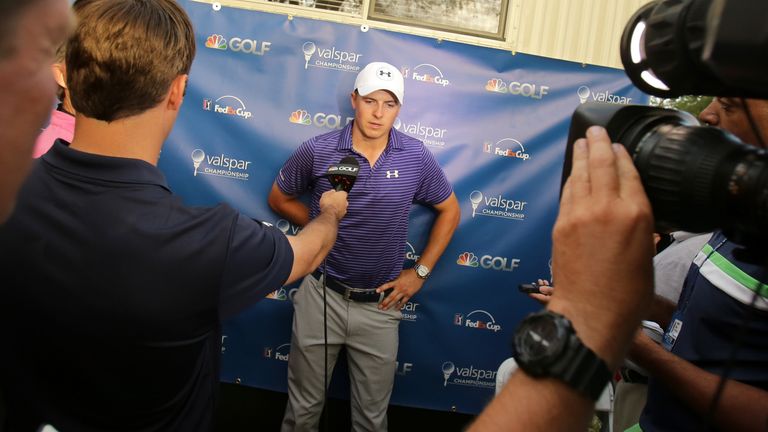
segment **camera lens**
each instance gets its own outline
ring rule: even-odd
[[[605,126],[612,140],[623,144],[632,157],[652,206],[658,232],[681,230],[693,232],[706,232],[722,229],[731,240],[746,245],[755,245],[768,240],[768,153],[764,150],[743,143],[733,135],[721,129],[699,125],[697,120],[688,113],[672,110],[641,106],[618,107],[607,104],[583,104],[574,114],[569,135],[569,144],[584,136],[587,127],[594,124]],[[563,183],[570,172],[571,146],[569,145],[564,170]]]

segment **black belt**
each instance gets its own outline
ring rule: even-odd
[[[326,286],[336,292],[342,295],[345,300],[359,302],[371,302],[378,303],[392,291],[391,288],[382,293],[377,293],[375,289],[362,289],[349,287],[337,280],[326,276],[325,279]],[[315,279],[319,281],[323,274],[320,270],[316,270],[311,274]]]

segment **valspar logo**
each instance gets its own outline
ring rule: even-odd
[[[199,174],[209,175],[234,179],[245,181],[249,179],[249,175],[248,171],[251,163],[250,161],[234,158],[221,153],[216,155],[207,155],[202,149],[194,149],[191,154],[195,177]]]
[[[512,138],[504,138],[496,142],[490,141],[485,141],[483,144],[483,152],[496,156],[515,158],[525,161],[531,159],[531,154],[527,152],[525,148],[521,142]]]
[[[447,129],[435,127],[431,125],[423,124],[421,122],[411,123],[404,121],[399,117],[394,120],[393,127],[399,131],[422,140],[425,145],[432,147],[437,147],[441,148],[445,147],[445,136],[446,138]]]
[[[494,217],[513,220],[524,220],[527,201],[518,200],[505,197],[501,195],[489,196],[484,195],[480,190],[470,192],[469,197],[472,207],[472,219],[476,216],[483,216]]]
[[[534,99],[542,99],[546,94],[547,96],[550,87],[548,86],[537,84],[513,81],[508,84],[503,80],[499,78],[494,78],[487,81],[485,87],[486,91],[495,93],[508,94],[518,96],[528,97]]]
[[[480,267],[487,270],[506,271],[511,272],[520,266],[520,259],[516,258],[499,257],[490,255],[483,255],[478,258],[478,256],[471,252],[463,252],[457,259],[456,264],[462,266],[471,267],[475,268]]]
[[[466,366],[458,365],[451,361],[445,361],[441,367],[444,388],[448,385],[458,385],[491,389],[495,389],[496,383],[496,370],[489,370],[477,368],[473,365]]]
[[[355,118],[353,117],[343,117],[338,114],[317,113],[313,115],[302,108],[291,113],[289,117],[289,122],[291,123],[305,125],[313,125],[319,128],[335,130],[342,129]]]
[[[288,362],[289,358],[290,347],[290,343],[286,343],[274,348],[272,347],[264,347],[263,354],[265,358],[284,362]]]
[[[587,86],[581,86],[576,90],[581,104],[591,100],[591,101],[595,101],[616,104],[630,104],[633,98],[616,95],[606,91],[600,92],[596,92]]]
[[[327,47],[320,46],[313,41],[307,41],[302,44],[301,50],[304,56],[305,63],[304,66],[306,70],[309,67],[314,67],[337,70],[347,72],[358,72],[361,68],[359,64],[362,54],[351,51],[347,51],[339,49],[335,46]]]
[[[242,118],[247,120],[253,116],[252,112],[248,111],[243,101],[238,97],[230,95],[226,95],[220,97],[214,101],[213,99],[203,99],[203,110],[210,111],[220,114],[230,116]]]
[[[475,310],[466,315],[458,313],[455,314],[453,323],[458,326],[495,332],[502,330],[501,324],[497,323],[493,316],[485,310]]]
[[[432,64],[428,64],[424,63],[417,66],[412,69],[408,66],[402,66],[401,71],[404,78],[436,85],[438,86],[445,87],[449,85],[450,81],[446,78],[438,67]]]
[[[270,50],[271,42],[265,41],[258,41],[254,39],[235,37],[228,40],[223,36],[219,34],[211,34],[206,40],[205,46],[208,48],[220,50],[224,51],[229,49],[230,51],[262,56]]]
[[[402,319],[405,321],[416,321],[418,318],[418,311],[420,304],[412,301],[409,301],[401,306]]]

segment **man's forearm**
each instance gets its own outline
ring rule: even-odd
[[[667,351],[649,340],[645,340],[639,347],[632,347],[631,358],[648,371],[653,378],[668,389],[693,410],[704,418],[710,411],[710,406],[720,380],[720,376],[706,371],[683,359]],[[728,380],[712,418],[719,429],[737,431],[765,431],[768,426],[768,392],[734,380]]]
[[[419,259],[420,263],[430,268],[433,268],[447,247],[458,225],[460,218],[460,212],[457,204],[456,206],[450,206],[443,210],[438,212],[430,232],[428,242]],[[453,196],[449,199],[456,200]]]
[[[510,378],[500,394],[495,397],[471,426],[468,432],[525,431],[575,431],[582,432],[586,430],[593,413],[593,402],[556,379],[534,379],[518,369]],[[567,411],[567,415],[562,414]]]
[[[289,283],[311,272],[320,265],[330,251],[335,242],[338,231],[338,224],[340,217],[332,211],[324,211],[309,223],[295,236],[286,236],[294,252],[294,263],[292,271],[286,283]]]

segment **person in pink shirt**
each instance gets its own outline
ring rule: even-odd
[[[47,152],[58,138],[70,143],[74,134],[75,123],[74,110],[70,101],[69,92],[66,85],[66,72],[64,59],[66,44],[62,44],[58,49],[56,53],[56,62],[51,66],[54,77],[59,87],[57,95],[60,102],[56,108],[51,112],[49,124],[45,127],[37,138],[33,152],[33,157],[38,158]]]

